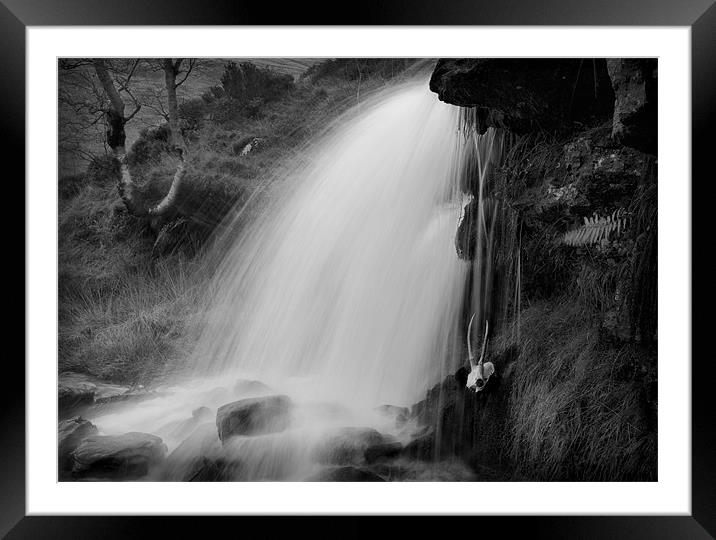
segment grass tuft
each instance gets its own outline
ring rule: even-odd
[[[599,333],[599,326],[594,324],[572,300],[535,304],[521,313],[522,338],[519,344],[519,356],[512,369],[513,382],[508,411],[508,447],[511,460],[518,468],[517,473],[537,480],[646,481],[656,480],[656,396],[652,394],[656,380],[656,360],[646,350],[636,345],[611,342]]]

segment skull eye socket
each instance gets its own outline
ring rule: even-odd
[[[477,388],[481,388],[484,386],[485,382],[483,379],[477,379],[476,383]]]

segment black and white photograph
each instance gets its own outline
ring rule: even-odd
[[[656,57],[514,58],[273,57],[237,58],[61,57],[57,59],[57,251],[57,467],[59,482],[657,482],[658,360],[657,206],[659,61]]]

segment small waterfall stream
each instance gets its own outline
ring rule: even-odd
[[[404,408],[424,398],[426,390],[464,362],[463,305],[470,264],[457,258],[454,238],[466,201],[458,182],[467,144],[476,144],[460,130],[459,108],[441,103],[422,80],[375,96],[322,137],[299,165],[275,183],[277,196],[238,236],[217,269],[202,334],[191,356],[191,377],[155,398],[105,411],[90,419],[107,435],[138,431],[161,435],[171,454],[161,471],[154,472],[153,480],[212,479],[211,467],[220,467],[222,478],[245,480],[300,480],[311,478],[332,462],[329,445],[361,449],[372,441],[407,443],[418,428],[405,418]],[[291,402],[289,425],[219,442],[215,418],[219,407],[243,398],[285,394]],[[473,294],[473,302],[482,302],[480,294]]]

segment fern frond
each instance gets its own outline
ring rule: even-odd
[[[591,217],[585,217],[584,222],[581,226],[564,234],[562,238],[562,242],[567,245],[574,247],[605,243],[612,237],[618,237],[626,228],[628,218],[620,208],[610,215],[604,216],[600,216],[596,213]]]

